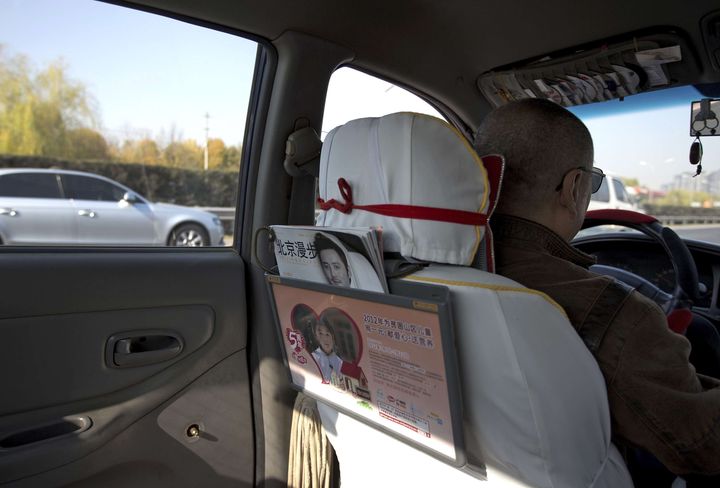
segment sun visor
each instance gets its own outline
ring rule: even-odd
[[[686,40],[678,34],[669,32],[639,35],[613,42],[604,41],[592,43],[571,50],[496,68],[480,76],[477,82],[479,89],[493,106],[498,107],[512,101],[528,98],[545,98],[566,107],[621,99],[636,94],[694,82],[701,75],[701,69],[694,51]]]
[[[321,208],[316,224],[320,226],[341,227],[382,227],[384,252],[398,252],[407,258],[459,265],[471,265],[486,235],[487,219],[492,208],[497,190],[493,191],[483,162],[470,145],[452,126],[437,118],[416,113],[399,113],[377,118],[357,119],[336,128],[327,135],[323,145],[320,164],[319,189]],[[497,173],[498,185],[502,169]]]

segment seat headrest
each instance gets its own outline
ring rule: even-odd
[[[491,186],[484,162],[460,133],[446,122],[427,115],[412,113],[397,113],[378,118],[356,119],[336,128],[327,135],[322,148],[319,179],[319,196],[327,210],[321,211],[316,224],[320,226],[341,227],[382,226],[384,252],[398,252],[405,257],[426,261],[462,265],[471,265],[485,234],[487,218],[494,205],[503,165],[490,172],[497,184]]]

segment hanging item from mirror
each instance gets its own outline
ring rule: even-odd
[[[703,149],[700,137],[720,135],[718,115],[720,112],[720,99],[712,99],[706,98],[699,101],[692,101],[691,106],[690,137],[696,137],[690,148],[689,159],[690,164],[697,165],[696,176],[702,172],[702,163]]]
[[[693,101],[691,105],[691,115],[690,136],[695,137],[715,136],[720,134],[720,122],[717,115],[720,114],[720,99],[712,99],[706,98],[699,101]]]
[[[689,156],[689,161],[691,165],[695,165],[697,166],[695,175],[693,175],[694,177],[700,175],[702,171],[702,160],[703,150],[699,135],[698,137],[697,135],[695,141],[691,145]]]

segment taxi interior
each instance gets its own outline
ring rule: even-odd
[[[668,83],[648,91],[692,85],[712,96],[720,79],[720,11],[715,1],[674,2],[640,1],[574,2],[382,1],[347,2],[145,0],[113,3],[248,38],[259,42],[245,135],[234,247],[227,249],[139,249],[3,248],[0,254],[0,352],[0,434],[0,486],[39,486],[286,486],[290,424],[295,391],[289,385],[276,339],[263,274],[252,253],[255,230],[270,224],[313,224],[316,174],[308,170],[289,175],[283,164],[288,134],[307,125],[320,132],[329,78],[338,67],[349,66],[387,80],[420,96],[447,118],[468,140],[493,106],[492,96],[481,82],[488,74],[521,72],[536,61],[563,60],[619,45],[681,46],[683,61],[667,64]],[[151,331],[158,322],[172,323],[186,335],[185,350],[172,362],[110,376],[94,366],[107,332],[126,323]],[[584,238],[578,245],[613,266],[628,269],[662,286],[674,284],[672,265],[657,245],[633,234]],[[703,287],[696,306],[717,323],[719,319],[720,246],[690,242]],[[188,272],[197,280],[194,287],[182,286]],[[260,259],[271,260],[269,252],[260,248]]]

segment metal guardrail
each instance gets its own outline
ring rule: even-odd
[[[661,215],[655,217],[664,225],[703,225],[720,224],[720,215],[716,216],[688,215],[673,216],[669,215]]]

